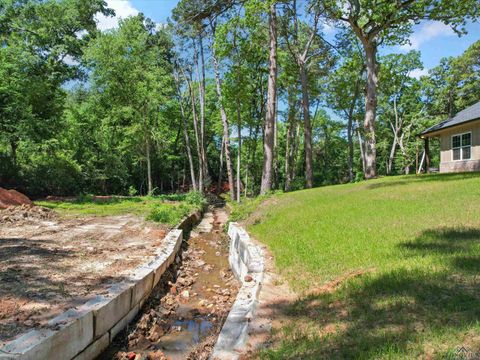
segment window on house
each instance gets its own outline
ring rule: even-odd
[[[453,160],[467,160],[471,158],[471,133],[466,133],[452,136],[452,144],[453,156]]]

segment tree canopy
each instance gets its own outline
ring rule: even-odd
[[[114,13],[103,0],[4,0],[0,4],[0,184],[37,196],[87,193],[106,194],[149,194],[193,190],[220,192],[229,190],[232,200],[276,190],[288,191],[308,187],[355,181],[380,175],[392,175],[419,171],[418,159],[423,150],[417,134],[425,128],[456,113],[480,100],[480,41],[475,42],[461,55],[444,59],[420,78],[413,77],[423,68],[420,51],[394,51],[408,42],[415,23],[434,20],[445,23],[460,35],[465,34],[467,22],[479,20],[479,1],[421,0],[382,1],[372,0],[279,0],[179,1],[167,24],[157,24],[142,14],[122,19],[114,29],[100,31],[97,24],[99,13],[110,17]]]

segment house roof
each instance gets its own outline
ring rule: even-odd
[[[478,102],[473,105],[459,112],[453,117],[443,121],[425,130],[419,134],[420,136],[428,134],[440,130],[469,122],[475,120],[480,120],[480,102]]]

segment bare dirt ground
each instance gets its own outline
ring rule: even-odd
[[[289,320],[286,314],[288,306],[295,301],[298,297],[290,288],[277,272],[275,268],[274,259],[268,248],[264,245],[254,239],[252,239],[257,245],[261,247],[264,253],[265,266],[264,277],[261,291],[259,297],[259,301],[255,316],[250,325],[249,336],[244,351],[240,356],[240,360],[255,359],[259,358],[259,352],[263,349],[271,347],[276,341],[274,334],[279,332],[282,326]]]
[[[93,217],[77,219],[62,219],[54,212],[46,208],[22,206],[0,211],[0,345],[31,329],[45,326],[50,319],[70,308],[84,303],[92,297],[105,291],[109,284],[120,282],[137,266],[150,260],[154,249],[160,246],[168,228],[152,223],[146,222],[136,216]]]

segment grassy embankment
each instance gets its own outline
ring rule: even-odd
[[[287,321],[274,335],[273,347],[260,353],[261,358],[282,359],[356,358],[457,358],[456,350],[462,345],[480,355],[480,174],[437,175],[393,177],[354,184],[340,185],[276,195],[244,204],[234,210],[233,218],[245,218],[248,229],[254,237],[268,245],[275,258],[278,270],[301,297],[297,302],[281,305]]]
[[[203,206],[205,199],[199,193],[191,192],[186,194],[137,197],[114,197],[104,200],[94,200],[92,196],[84,196],[72,201],[38,201],[34,203],[52,209],[67,217],[90,216],[110,216],[132,214],[157,222],[167,224],[172,226],[176,224],[185,216]]]

